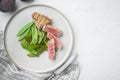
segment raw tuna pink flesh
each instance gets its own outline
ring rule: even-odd
[[[50,32],[56,36],[59,37],[62,35],[62,31],[58,29],[55,27],[48,25],[47,25],[43,27],[43,30],[47,32]]]
[[[55,46],[54,39],[52,39],[48,41],[48,50],[49,58],[53,60],[54,58],[55,60]]]
[[[62,49],[62,44],[60,40],[55,36],[51,33],[50,34],[48,31],[47,36],[49,39],[54,39],[56,47],[59,49]]]

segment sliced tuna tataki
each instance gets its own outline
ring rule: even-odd
[[[48,31],[47,36],[49,39],[54,39],[56,47],[59,49],[62,49],[62,44],[60,40],[55,36],[51,33],[49,32]]]
[[[51,60],[55,59],[55,46],[54,39],[52,39],[48,41],[48,53],[49,57]]]
[[[58,37],[60,37],[62,35],[62,31],[55,27],[48,25],[47,25],[42,28],[44,31],[49,32],[53,34]]]

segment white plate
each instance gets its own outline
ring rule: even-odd
[[[40,73],[49,72],[54,70],[61,66],[68,58],[70,56],[72,47],[73,45],[73,35],[72,31],[71,26],[66,18],[59,12],[55,9],[51,7],[43,5],[33,5],[26,7],[22,9],[15,13],[11,19],[9,21],[6,27],[5,32],[4,38],[5,40],[5,48],[11,60],[20,68],[24,70],[30,71],[33,72]],[[38,57],[34,58],[31,58],[27,56],[28,52],[21,47],[20,42],[18,42],[18,37],[16,35],[19,30],[27,23],[32,20],[31,14],[34,12],[39,12],[47,16],[53,20],[53,26],[57,27],[61,30],[63,31],[63,35],[60,39],[63,44],[63,48],[62,50],[58,50],[56,54],[56,58],[55,60],[51,60],[48,58],[48,54],[47,51],[42,54]]]

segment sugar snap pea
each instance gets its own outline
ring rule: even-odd
[[[19,41],[23,40],[24,38],[28,36],[30,32],[30,28],[26,30],[24,34],[19,37]]]
[[[32,20],[31,22],[27,23],[17,34],[17,36],[20,36],[26,32],[26,30],[30,28],[34,23]]]
[[[42,45],[38,44],[29,44],[30,47],[36,50],[37,49]]]
[[[32,57],[37,57],[39,56],[31,53],[30,53],[28,54],[27,55],[27,56]]]
[[[41,31],[38,31],[39,38],[38,39],[38,40],[39,45],[42,41],[44,37],[45,32]]]
[[[26,40],[22,40],[21,42],[21,46],[25,49],[33,54],[37,54],[37,53],[34,49],[30,47]]]
[[[27,56],[32,57],[37,57],[45,51],[47,51],[47,45],[48,41],[47,34],[46,32],[42,30],[38,30],[36,26],[33,21],[32,21],[28,23],[18,32],[17,36],[19,37],[19,40],[21,44],[22,48],[23,48],[29,52],[29,54],[27,54]]]
[[[38,32],[36,26],[34,26],[36,25],[32,26],[31,30],[32,28],[32,39],[31,43],[34,44],[36,44],[38,41]]]
[[[47,50],[47,46],[44,45],[42,46],[41,47],[37,49],[37,54],[30,53],[26,56],[33,57],[37,57],[45,51]]]

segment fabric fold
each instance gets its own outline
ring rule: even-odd
[[[26,71],[20,70],[16,65],[15,66],[13,62],[12,64],[12,61],[8,58],[4,49],[3,40],[3,31],[0,31],[0,79],[3,80],[43,80],[50,76],[52,73],[53,72],[49,73],[41,74],[33,73]],[[79,64],[76,59],[68,68],[71,67],[73,68],[69,73],[65,72],[65,70],[59,75],[55,76],[52,80],[78,80],[79,73],[80,71]]]

